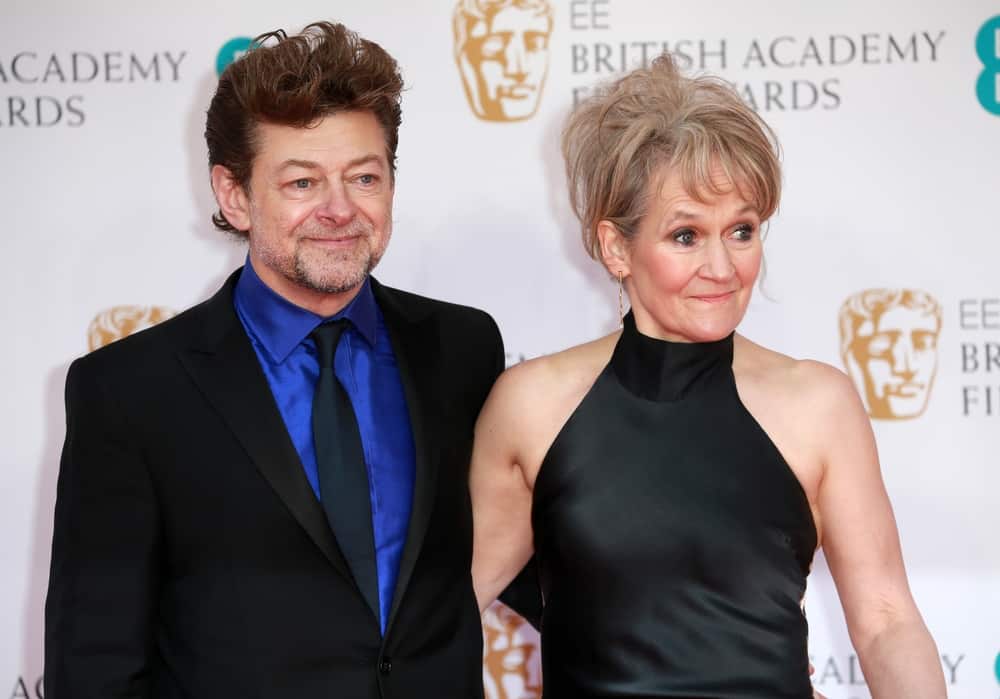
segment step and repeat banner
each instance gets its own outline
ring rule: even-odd
[[[616,326],[616,287],[583,252],[567,200],[557,141],[567,110],[597,84],[670,49],[687,70],[722,74],[776,130],[783,149],[785,193],[765,241],[767,272],[740,332],[789,355],[826,361],[850,373],[871,415],[915,597],[938,644],[950,697],[970,699],[1000,698],[1000,115],[1000,4],[994,0],[801,3],[789,0],[689,3],[672,0],[380,0],[341,4],[304,0],[285,7],[261,0],[153,3],[12,0],[0,8],[0,203],[7,220],[0,240],[5,339],[0,355],[7,395],[2,405],[0,584],[0,697],[43,697],[42,623],[55,484],[64,425],[62,389],[71,358],[170,316],[209,295],[244,257],[244,247],[211,228],[213,207],[203,138],[204,114],[220,69],[246,49],[251,36],[280,27],[293,31],[316,19],[336,19],[386,47],[400,61],[406,82],[392,242],[377,275],[387,284],[488,309],[502,326],[510,364],[602,335]],[[831,699],[869,697],[830,576],[819,554],[806,598],[815,684]],[[485,618],[484,680],[489,699],[537,698],[541,690],[538,637],[519,617],[497,605]]]

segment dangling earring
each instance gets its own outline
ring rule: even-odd
[[[618,308],[621,326],[624,327],[624,315],[625,315],[623,299],[623,274],[621,270],[618,271]]]

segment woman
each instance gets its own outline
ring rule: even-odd
[[[779,203],[780,172],[773,133],[727,84],[714,78],[683,78],[667,55],[599,91],[572,114],[562,139],[572,203],[582,224],[584,244],[618,281],[632,303],[621,332],[511,368],[496,384],[477,424],[471,479],[475,527],[474,580],[480,607],[484,609],[535,553],[546,607],[542,621],[543,684],[545,697],[811,697],[803,597],[814,550],[822,543],[845,610],[849,631],[874,697],[945,697],[945,688],[936,649],[908,590],[893,516],[883,485],[870,423],[848,377],[827,365],[791,359],[736,335],[762,264],[761,227]]]

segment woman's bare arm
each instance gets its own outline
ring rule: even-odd
[[[494,387],[483,408],[476,425],[470,477],[474,527],[474,541],[472,573],[475,592],[481,612],[506,588],[529,559],[533,551],[531,517],[532,492],[517,459],[527,427],[524,423],[526,390],[525,372],[514,369],[503,374]]]
[[[818,366],[812,379],[819,388],[813,407],[819,413],[813,422],[824,468],[818,495],[818,507],[824,523],[823,546],[846,616],[849,633],[874,699],[944,699],[946,690],[938,652],[916,606],[907,582],[896,524],[881,475],[876,446],[869,419],[848,377],[831,368]]]

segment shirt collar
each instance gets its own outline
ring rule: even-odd
[[[282,363],[295,348],[321,323],[332,319],[347,318],[358,332],[373,348],[376,344],[377,322],[377,306],[371,286],[370,279],[366,278],[359,292],[345,308],[333,316],[326,318],[296,305],[281,296],[265,284],[256,273],[248,257],[235,289],[235,303],[252,331],[275,362]]]

